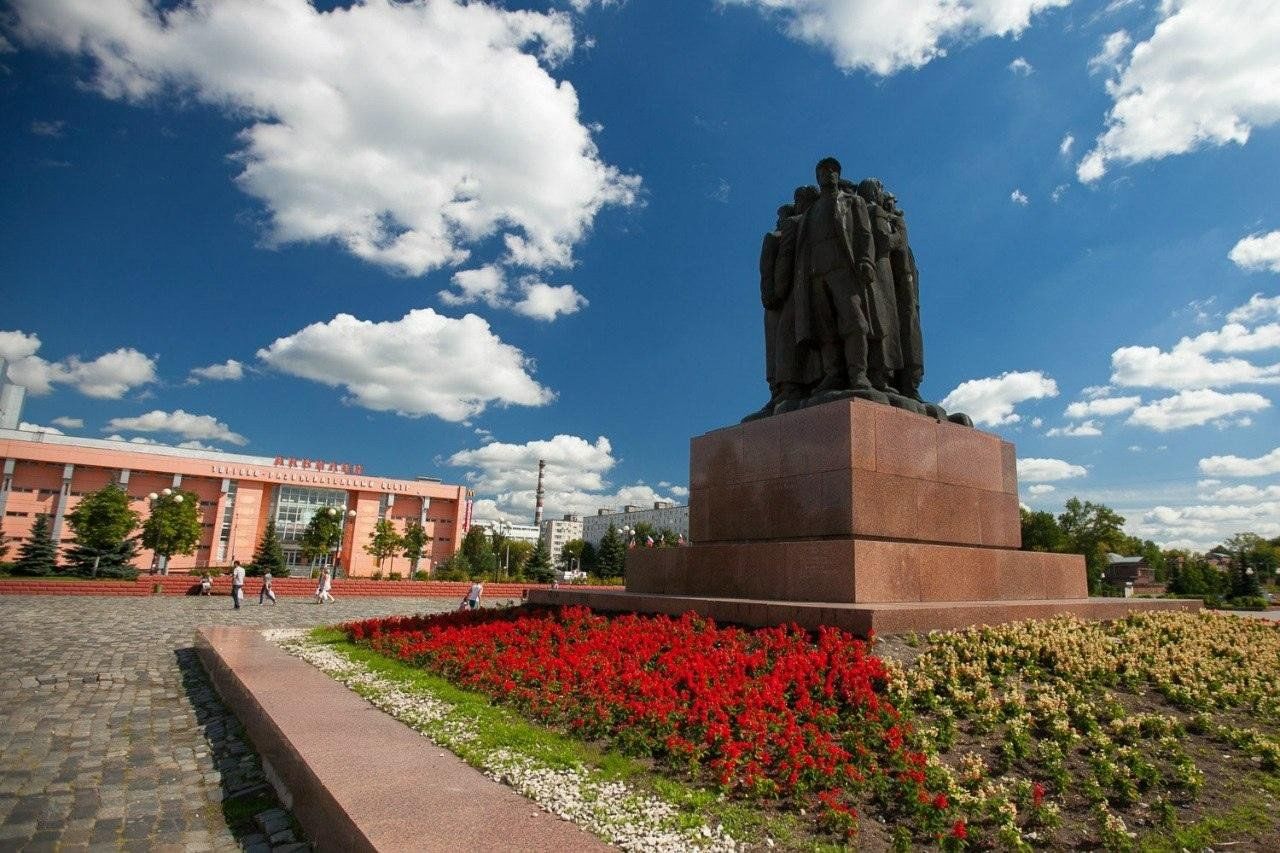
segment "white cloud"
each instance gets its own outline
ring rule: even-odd
[[[35,354],[41,344],[38,336],[17,331],[0,331],[0,356],[10,360],[8,375],[12,382],[25,386],[32,395],[42,395],[52,392],[54,384],[69,384],[87,396],[105,399],[119,399],[133,388],[156,381],[154,360],[132,348],[120,348],[87,362],[75,355],[56,362],[50,362]]]
[[[63,434],[61,430],[50,426],[39,425],[23,421],[18,424],[18,429],[22,431],[35,432],[43,432],[51,434]]]
[[[180,448],[211,451],[218,451],[219,448],[205,444],[195,440],[189,440],[187,441],[179,442],[176,446]]]
[[[1038,429],[1042,427],[1044,422],[1042,417],[1035,417],[1029,422],[1034,429]]]
[[[720,0],[721,4],[753,6],[762,13],[779,15],[786,33],[795,39],[827,49],[842,70],[862,69],[884,77],[906,68],[918,68],[946,54],[947,46],[982,37],[1018,35],[1028,27],[1032,16],[1047,9],[1069,5],[1072,0],[861,0]]]
[[[1266,537],[1280,536],[1280,502],[1265,501],[1249,505],[1235,504],[1205,504],[1174,507],[1162,505],[1154,507],[1143,515],[1143,522],[1138,529],[1138,535],[1154,538],[1158,541],[1170,539],[1187,543],[1198,550],[1204,550],[1236,533],[1250,531]]]
[[[1019,480],[1025,483],[1041,483],[1058,481],[1086,476],[1088,472],[1085,467],[1054,458],[1033,458],[1029,457],[1017,460],[1017,472]]]
[[[489,404],[541,406],[555,398],[552,391],[538,384],[531,376],[532,362],[521,350],[502,341],[482,318],[470,313],[458,319],[440,315],[429,309],[414,309],[397,321],[371,322],[341,313],[328,322],[312,324],[259,350],[258,357],[275,370],[335,387],[345,386],[351,403],[377,411],[392,411],[408,417],[432,415],[458,423],[483,412]]]
[[[1054,492],[1056,488],[1055,486],[1047,484],[1037,484],[1029,486],[1027,492],[1033,496],[1038,496]]]
[[[1230,260],[1243,269],[1253,271],[1263,270],[1280,273],[1280,229],[1264,234],[1256,234],[1243,238],[1234,245],[1228,256]],[[1276,297],[1272,301],[1280,305],[1280,297]]]
[[[191,369],[188,382],[197,382],[202,379],[216,381],[236,381],[243,378],[244,372],[242,363],[229,358],[225,363],[208,365],[209,366]]]
[[[1017,57],[1009,64],[1008,69],[1017,76],[1028,76],[1034,72],[1034,66],[1024,57]]]
[[[1259,293],[1253,295],[1247,303],[1232,310],[1227,316],[1228,320],[1234,322],[1254,322],[1272,317],[1280,318],[1280,296],[1266,297]]]
[[[233,431],[224,423],[209,415],[197,415],[188,413],[180,408],[170,413],[158,409],[136,417],[112,418],[103,431],[117,430],[128,432],[161,432],[172,433],[186,439],[202,439],[225,442],[237,445],[244,445],[248,443],[245,437]]]
[[[1059,152],[1061,156],[1066,157],[1070,156],[1072,150],[1075,142],[1075,138],[1072,134],[1068,133],[1062,139],[1059,146]]]
[[[36,353],[42,344],[37,335],[25,333],[19,330],[10,331],[0,331],[0,358],[13,362],[30,357]]]
[[[512,261],[528,266],[566,265],[603,205],[634,203],[640,182],[601,160],[591,127],[580,119],[577,90],[549,72],[576,48],[571,17],[563,11],[508,10],[491,3],[438,0],[399,3],[375,0],[321,12],[306,0],[227,0],[177,5],[162,15],[141,0],[78,2],[15,0],[16,34],[25,43],[91,59],[94,89],[108,98],[151,103],[164,96],[206,102],[245,122],[234,159],[242,166],[236,180],[241,189],[265,205],[271,243],[334,241],[354,255],[397,272],[415,275],[465,261],[474,246],[500,234]]]
[[[526,277],[519,283],[524,297],[512,305],[512,310],[527,317],[548,322],[553,321],[558,315],[575,313],[588,304],[587,300],[570,285],[550,285],[531,277]]]
[[[1122,30],[1110,34],[1105,38],[1099,53],[1090,58],[1088,65],[1089,73],[1094,74],[1103,72],[1108,73],[1118,70],[1120,58],[1132,44],[1132,39],[1126,31]]]
[[[63,416],[52,419],[52,424],[69,429],[76,429],[83,428],[84,424],[83,419]]]
[[[470,469],[463,475],[466,483],[487,501],[482,508],[479,501],[474,512],[487,516],[532,516],[535,503],[538,460],[547,461],[544,478],[546,516],[553,518],[568,512],[589,514],[600,508],[621,506],[625,504],[650,505],[657,500],[671,500],[678,492],[677,487],[668,487],[666,496],[649,486],[639,483],[614,489],[605,476],[617,464],[610,441],[602,435],[592,442],[577,436],[561,434],[548,439],[531,441],[521,444],[493,442],[476,449],[460,451],[449,458],[449,465]]]
[[[29,127],[31,133],[35,135],[56,138],[60,138],[63,134],[65,128],[66,122],[62,120],[44,121],[46,120],[33,120]]]
[[[1131,425],[1147,427],[1162,432],[1220,421],[1232,415],[1263,410],[1270,406],[1270,401],[1255,393],[1239,393],[1225,394],[1209,389],[1184,390],[1175,395],[1148,403],[1135,409],[1126,422]]]
[[[1245,458],[1233,455],[1213,456],[1199,460],[1198,466],[1201,472],[1208,475],[1238,477],[1256,477],[1280,474],[1280,446],[1268,453],[1256,458]]]
[[[1176,347],[1170,352],[1163,352],[1157,347],[1130,346],[1118,349],[1112,353],[1112,382],[1122,386],[1179,389],[1191,389],[1248,384],[1280,384],[1280,364],[1259,366],[1238,358],[1212,360],[1190,347]]]
[[[1074,402],[1065,409],[1064,414],[1067,418],[1078,419],[1093,416],[1111,416],[1125,412],[1137,407],[1141,402],[1141,396],[1127,396],[1125,397],[1095,397],[1087,401],[1079,402]]]
[[[991,426],[1019,422],[1020,416],[1014,412],[1014,405],[1024,401],[1057,396],[1058,389],[1055,381],[1038,371],[1007,372],[997,377],[991,377],[963,382],[948,394],[940,403],[945,409],[966,412],[976,423]]]
[[[1029,197],[1018,188],[1016,188],[1010,193],[1010,198],[1012,202],[1021,206],[1025,206],[1029,204]]]
[[[1244,145],[1254,127],[1267,127],[1280,121],[1280,64],[1276,60],[1275,45],[1280,43],[1280,5],[1270,0],[1234,0],[1227,9],[1220,0],[1162,0],[1159,7],[1162,18],[1149,39],[1134,46],[1106,89],[1114,102],[1106,117],[1106,128],[1076,170],[1083,183],[1100,179],[1110,163],[1134,163],[1229,143]]]
[[[1247,484],[1219,488],[1207,497],[1211,500],[1230,502],[1242,504],[1253,503],[1263,501],[1280,501],[1280,485],[1271,485],[1263,487],[1259,487]]]
[[[1102,435],[1102,431],[1094,420],[1090,419],[1074,425],[1068,425],[1064,427],[1056,427],[1049,430],[1046,435],[1050,437],[1060,436],[1067,437],[1093,437]]]
[[[1058,203],[1065,194],[1069,188],[1067,184],[1058,184],[1052,191],[1050,195],[1051,201],[1054,203]]]
[[[559,315],[575,313],[590,303],[571,285],[551,285],[543,282],[535,276],[522,276],[516,284],[520,298],[512,299],[504,271],[496,265],[488,265],[480,268],[459,271],[452,276],[452,286],[457,289],[441,291],[440,298],[448,305],[466,305],[481,302],[493,308],[506,308],[524,316],[549,322],[555,320]]]

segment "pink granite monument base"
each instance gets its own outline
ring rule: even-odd
[[[633,550],[627,555],[626,592],[581,593],[562,589],[530,592],[533,603],[582,603],[601,609],[672,613],[693,609],[717,619],[755,625],[789,622],[838,625],[857,632],[897,632],[1021,620],[1068,612],[1091,618],[1110,618],[1140,609],[1195,609],[1199,602],[1089,598],[1083,556],[1021,551],[1015,447],[990,433],[858,399],[847,399],[706,433],[691,440],[690,547]]]

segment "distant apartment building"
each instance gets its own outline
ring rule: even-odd
[[[611,523],[620,531],[625,527],[633,528],[640,523],[646,523],[653,526],[655,530],[669,529],[689,542],[689,509],[687,505],[675,505],[666,501],[656,501],[651,509],[632,505],[624,506],[621,512],[611,509],[599,509],[596,515],[583,517],[581,538],[594,546],[598,546]]]
[[[550,553],[552,566],[559,565],[564,545],[569,541],[583,538],[583,522],[580,516],[572,515],[565,515],[561,520],[543,520],[541,531],[541,541]]]
[[[516,541],[523,541],[535,544],[540,540],[539,528],[531,524],[521,524],[509,522],[501,519],[473,519],[471,526],[484,528],[491,540],[495,531],[506,538]]]

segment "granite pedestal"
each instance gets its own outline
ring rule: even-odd
[[[758,625],[794,621],[803,625],[834,624],[860,633],[923,630],[1019,620],[1070,611],[1090,618],[1110,618],[1141,608],[1187,608],[1189,603],[1089,598],[1083,556],[1021,551],[1015,447],[990,433],[864,400],[847,399],[709,432],[692,440],[690,470],[690,547],[637,549],[628,553],[626,593],[578,593],[571,590],[531,591],[530,602],[584,603],[601,609],[672,613],[694,610],[722,620]]]

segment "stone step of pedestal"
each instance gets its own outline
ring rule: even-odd
[[[796,624],[804,628],[836,627],[864,637],[873,632],[882,635],[957,629],[978,625],[990,625],[1070,614],[1086,619],[1117,619],[1134,612],[1157,610],[1197,611],[1203,606],[1201,601],[1119,598],[1078,598],[1049,600],[936,602],[860,604],[814,601],[783,601],[704,596],[653,595],[630,592],[580,591],[562,589],[531,591],[529,603],[560,606],[581,605],[605,612],[632,612],[678,616],[691,611],[719,622],[753,626]]]
[[[683,548],[634,550],[627,554],[627,591],[647,594],[698,595],[792,601],[831,601],[854,603],[991,600],[1073,599],[1087,597],[1087,580],[1083,556],[899,541],[844,538],[838,539],[699,544]]]

